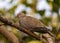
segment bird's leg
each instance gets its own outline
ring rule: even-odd
[[[42,33],[33,32],[36,34],[40,36],[40,41],[42,41]]]

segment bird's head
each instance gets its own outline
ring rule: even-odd
[[[26,16],[24,13],[18,13],[17,16],[18,18],[22,18]]]

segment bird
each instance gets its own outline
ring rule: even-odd
[[[23,13],[18,13],[17,16],[19,18],[19,22],[20,26],[21,26],[26,29],[31,31],[32,32],[38,32],[43,33],[47,33],[54,37],[54,36],[46,26],[39,20],[33,17],[29,16],[27,16]]]

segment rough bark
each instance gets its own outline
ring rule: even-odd
[[[3,26],[0,26],[0,33],[5,37],[12,43],[19,43],[19,41],[17,37],[11,32],[6,29],[5,26],[1,25]]]

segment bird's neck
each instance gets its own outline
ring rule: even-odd
[[[21,17],[20,18],[21,21],[25,16]]]

